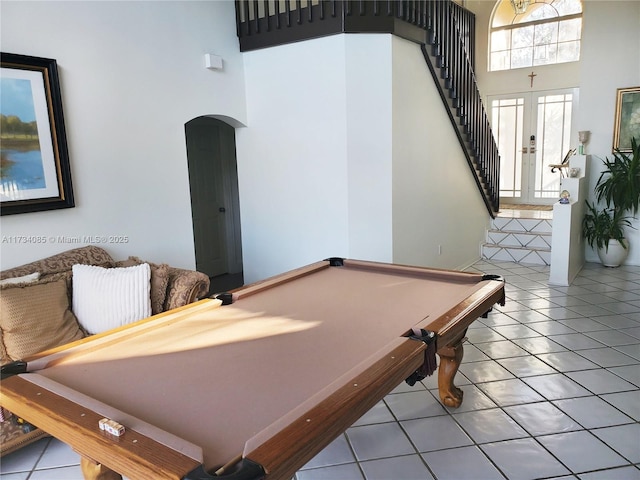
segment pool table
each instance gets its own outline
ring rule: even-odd
[[[464,336],[468,326],[498,303],[504,304],[504,283],[501,278],[474,273],[332,258],[248,286],[60,347],[4,368],[0,396],[0,405],[73,447],[81,455],[83,472],[86,479],[117,479],[122,475],[135,480],[224,478],[229,479],[290,479],[294,473],[404,380],[432,373],[437,353],[440,358],[438,384],[440,397],[445,406],[458,407],[463,393],[452,382],[462,359]],[[124,432],[100,429],[99,423],[109,420],[124,428]]]

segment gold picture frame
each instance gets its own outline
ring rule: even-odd
[[[640,141],[640,87],[618,88],[617,91],[616,106],[613,145],[613,151],[631,152],[631,140],[634,136],[639,143]]]

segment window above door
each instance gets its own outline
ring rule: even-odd
[[[489,34],[490,55],[489,70],[496,71],[576,61],[580,59],[580,49],[582,25],[582,2],[578,0],[534,0],[529,3],[525,12],[517,15],[510,0],[498,0],[491,16]]]

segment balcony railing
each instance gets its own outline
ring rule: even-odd
[[[392,33],[422,43],[426,37],[426,2],[417,0],[403,1],[379,0],[311,0],[236,0],[237,26],[241,52],[340,33]]]
[[[435,80],[461,145],[490,214],[494,216],[499,206],[499,157],[485,110],[477,86],[474,70],[474,32],[475,18],[473,14],[450,0],[236,0],[237,31],[242,52],[341,33],[390,33],[420,44],[426,61]]]

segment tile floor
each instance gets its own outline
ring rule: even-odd
[[[606,268],[589,263],[570,287],[548,286],[548,267],[482,261],[473,266],[482,272],[503,274],[507,282],[508,303],[473,324],[469,330],[463,363],[456,382],[464,391],[464,403],[459,409],[447,409],[438,402],[435,375],[412,387],[402,384],[297,473],[296,480],[406,480],[564,479],[605,480],[640,479],[640,267]],[[2,459],[0,480],[81,480],[78,456],[58,441],[46,439]]]

